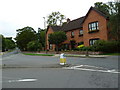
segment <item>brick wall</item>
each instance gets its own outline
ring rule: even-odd
[[[88,15],[83,24],[84,35],[83,36],[84,44],[85,46],[89,46],[89,39],[100,38],[100,40],[108,40],[108,36],[107,25],[107,20],[102,16],[93,10],[91,10],[91,11]],[[88,24],[91,22],[95,22],[93,21],[98,21],[99,23],[99,31],[97,32],[92,33],[88,33]]]
[[[48,38],[49,34],[53,33],[54,32],[51,27],[49,27],[47,32],[46,35],[46,41],[47,39],[46,45],[48,51],[49,49],[49,45]],[[54,47],[50,50],[54,50],[55,49],[55,45],[53,44],[52,46]]]
[[[68,31],[66,32],[67,38],[67,40],[63,43],[70,43],[71,40],[75,40],[77,44],[78,43],[82,41],[83,41],[83,36],[79,36],[79,30],[81,29],[75,29],[73,30]],[[74,33],[74,37],[72,39],[71,35],[71,32],[73,31]]]

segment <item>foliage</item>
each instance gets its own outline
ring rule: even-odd
[[[77,47],[77,48],[81,48],[85,46],[82,44],[78,46]]]
[[[3,35],[0,35],[0,42],[1,40],[0,46],[0,50],[2,47],[2,52],[6,51],[5,50],[6,44],[5,43],[5,39]]]
[[[86,45],[86,47],[84,46],[80,48],[78,48],[78,50],[83,51],[93,51],[92,47],[90,46],[87,47]]]
[[[27,55],[40,56],[55,56],[52,54],[41,54],[29,53],[24,53],[22,54]]]
[[[47,24],[50,25],[54,26],[57,25],[62,25],[63,24],[63,20],[65,20],[65,16],[59,12],[53,12],[47,17],[48,19],[47,20]]]
[[[107,15],[109,15],[109,6],[106,4],[102,2],[96,2],[95,4],[94,2],[94,7],[98,9],[102,12]]]
[[[5,38],[5,42],[6,46],[5,44],[6,48],[5,46],[6,50],[13,49],[16,47],[15,42],[11,39],[9,39]]]
[[[42,50],[42,44],[37,41],[30,41],[27,45],[27,49],[30,51],[38,51]]]
[[[50,44],[55,44],[56,45],[56,49],[58,52],[58,48],[59,44],[60,44],[66,40],[67,38],[66,34],[64,33],[66,32],[60,31],[56,32],[55,32],[51,34],[50,34],[48,38],[50,38],[48,40]]]
[[[14,49],[16,47],[15,42],[11,39],[13,38],[6,38],[2,35],[0,35],[0,51],[4,52],[5,51],[10,49]]]
[[[93,5],[96,5],[94,7],[96,8],[107,15],[109,17],[108,28],[110,29],[109,36],[110,39],[119,40],[120,40],[120,3],[118,2],[109,2],[106,4],[101,2],[97,2]]]
[[[42,47],[45,47],[45,35],[46,29],[39,29],[37,34],[38,42],[42,44]]]
[[[111,7],[114,12],[111,13],[110,18],[108,25],[110,30],[111,30],[110,33],[109,39],[112,35],[112,38],[115,40],[120,40],[120,3],[114,3],[116,4],[111,4]]]
[[[91,47],[93,47],[95,51],[100,51],[109,53],[120,52],[120,49],[117,47],[120,47],[120,41],[109,41],[100,40],[96,41],[94,45]]]
[[[17,31],[17,35],[15,39],[16,39],[16,42],[18,46],[21,50],[27,50],[27,44],[31,41],[37,40],[37,36],[35,30],[31,27],[27,27],[29,26],[25,27],[21,29],[15,30]]]

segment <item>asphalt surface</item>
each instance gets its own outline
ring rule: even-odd
[[[67,57],[67,64],[70,66],[66,68],[60,66],[59,63],[59,57],[57,57],[51,56],[53,57],[45,56],[28,56],[21,54],[15,54],[7,57],[3,57],[2,62],[3,66],[2,73],[2,87],[5,88],[118,88],[118,76],[119,72],[118,67],[118,57],[116,56],[111,56],[103,58],[87,58],[71,57]],[[78,65],[82,65],[89,66],[90,70],[66,69],[74,66],[77,66]],[[101,70],[101,67],[103,71],[105,70],[114,70],[118,73],[109,72],[94,71],[90,71],[97,68],[93,68],[96,67],[97,67],[98,70]],[[87,67],[82,67],[85,68]],[[92,69],[91,68],[92,65]]]

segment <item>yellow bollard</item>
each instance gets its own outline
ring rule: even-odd
[[[65,65],[66,63],[66,56],[65,58],[64,53],[60,54],[60,65]]]

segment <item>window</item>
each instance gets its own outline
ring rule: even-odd
[[[52,50],[53,49],[53,45],[51,44],[49,44],[49,49]]]
[[[79,32],[79,36],[83,36],[83,30],[80,30]]]
[[[90,32],[93,31],[98,31],[99,29],[98,21],[96,22],[89,23],[88,27]]]
[[[79,41],[78,46],[84,44],[83,40],[82,42],[80,42]]]
[[[71,38],[74,38],[74,32],[72,30],[71,34]]]
[[[90,39],[89,42],[90,46],[94,45],[94,43],[98,40],[100,39],[98,38],[94,38],[96,39]]]

